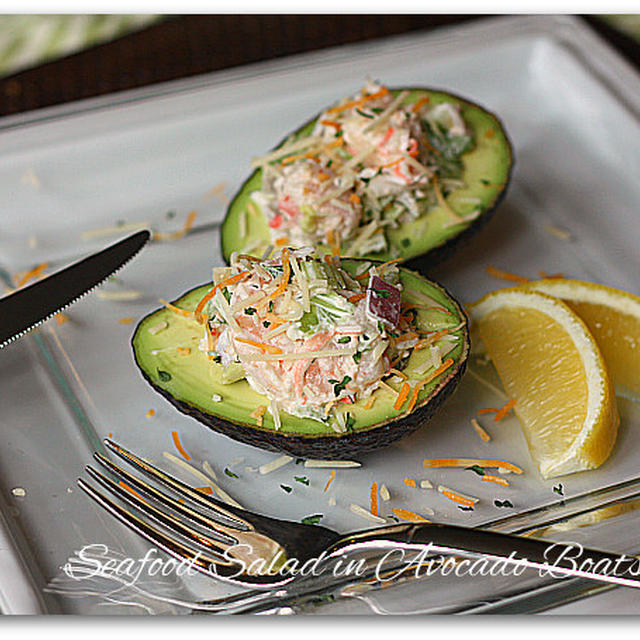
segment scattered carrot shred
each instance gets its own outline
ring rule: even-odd
[[[178,354],[183,355],[188,355],[191,353],[191,349],[188,347],[177,347],[177,350]]]
[[[16,282],[16,287],[20,287],[24,285],[31,280],[36,278],[40,276],[44,270],[48,267],[48,263],[41,263],[32,269],[23,274]]]
[[[336,473],[335,469],[331,471],[329,478],[324,488],[323,492],[326,492],[335,478],[336,477]]]
[[[404,479],[404,484],[407,486],[415,488],[417,487],[416,481],[413,479],[408,477]]]
[[[285,245],[289,243],[289,238],[285,236],[282,237],[277,239],[274,243],[276,247],[280,247]]]
[[[379,515],[378,502],[378,484],[374,481],[371,486],[370,491],[370,511],[373,515],[377,516]]]
[[[126,324],[131,324],[134,320],[134,318],[132,317],[123,317],[118,320],[118,322],[121,324],[128,325]]]
[[[176,448],[186,461],[190,461],[191,457],[185,450],[180,442],[179,435],[177,431],[173,431],[171,432],[174,444]]]
[[[521,283],[525,283],[530,281],[529,278],[498,269],[492,265],[487,265],[486,270],[487,274],[492,276],[496,278],[512,282]]]
[[[405,381],[402,386],[394,403],[393,408],[396,410],[400,410],[406,400],[408,396],[410,391],[410,387],[409,383]]]
[[[328,120],[324,119],[326,120],[321,120],[320,123],[321,124],[325,126],[330,126],[334,127],[338,131],[342,129],[342,125],[338,122],[332,120]]]
[[[348,298],[348,301],[354,304],[365,298],[367,296],[363,293],[359,293],[352,296]]]
[[[223,280],[212,288],[199,302],[194,312],[195,317],[202,323],[203,322],[202,315],[202,311],[207,303],[212,299],[217,291],[218,290],[230,285],[235,284],[249,277],[250,273],[248,270],[240,273]]]
[[[213,495],[213,489],[209,486],[205,486],[201,487],[198,487],[196,490],[204,494],[209,495]]]
[[[333,113],[338,113],[346,110],[352,108],[359,106],[371,100],[387,95],[389,91],[385,86],[382,89],[374,93],[367,95],[360,99],[347,102],[332,108],[328,109],[326,113],[330,114]]]
[[[499,409],[493,408],[482,408],[477,411],[477,415],[482,415],[492,413],[498,413]]]
[[[263,419],[267,408],[266,405],[260,405],[249,415],[256,420],[256,424],[261,427],[263,424]]]
[[[490,442],[491,438],[489,434],[479,423],[475,418],[471,418],[471,423],[475,431],[484,443]]]
[[[454,364],[453,358],[449,358],[443,362],[441,366],[434,371],[426,378],[418,382],[415,386],[408,406],[407,407],[407,412],[410,413],[416,405],[420,391],[424,386],[443,373]]]
[[[150,409],[146,412],[145,416],[146,418],[150,418],[154,416],[155,415],[155,411],[154,409]]]
[[[498,422],[505,418],[511,410],[515,407],[517,401],[516,399],[512,399],[504,405],[496,414],[494,418],[494,422]]]
[[[195,221],[197,217],[197,212],[193,209],[188,215],[183,228],[183,232],[186,234],[187,233],[193,228]]]
[[[398,165],[402,162],[403,158],[401,157],[395,160],[390,162],[383,165],[382,164],[382,168],[391,168]]]
[[[449,329],[442,329],[425,338],[420,340],[414,347],[414,349],[420,350],[432,344],[449,333]]]
[[[354,193],[349,197],[349,201],[354,204],[359,204],[361,201],[360,197],[356,194]]]
[[[449,489],[444,487],[440,487],[440,493],[451,500],[455,502],[464,506],[473,507],[475,502]]]
[[[158,299],[158,301],[166,307],[166,308],[179,315],[190,318],[194,316],[193,312],[183,309],[179,308],[163,299]]]
[[[499,476],[492,475],[488,475],[484,474],[481,479],[482,481],[495,483],[505,487],[509,486],[509,482],[504,478]]]
[[[430,98],[428,96],[424,96],[414,104],[412,109],[413,113],[417,113],[422,107],[430,102]]]
[[[62,325],[63,324],[69,320],[68,316],[62,313],[58,313],[55,317],[58,325]]]
[[[374,404],[376,399],[375,396],[371,396],[367,402],[364,406],[364,410],[368,410],[372,408]]]
[[[265,301],[272,300],[276,298],[283,293],[288,285],[291,269],[289,261],[289,249],[285,247],[282,251],[282,259],[283,273],[279,284],[275,290],[270,294],[267,297]]]
[[[408,510],[401,508],[392,509],[393,514],[400,518],[413,522],[431,522],[420,515]]]
[[[113,434],[111,431],[109,434],[108,432],[108,437],[111,438],[113,438]]]
[[[502,468],[515,473],[520,474],[524,472],[521,468],[509,462],[498,460],[488,460],[468,458],[432,458],[423,460],[423,466],[426,468],[449,467],[468,467],[476,465],[481,467],[498,468]]]
[[[559,272],[550,274],[543,270],[540,270],[537,272],[539,277],[543,279],[562,279],[566,277],[564,273]]]
[[[258,342],[253,340],[241,337],[234,337],[234,339],[240,342],[254,346],[260,348],[264,352],[277,355],[283,353],[282,349],[275,346],[263,343]]]
[[[390,260],[378,266],[378,271],[381,271],[386,267],[399,262],[403,259],[401,258],[395,258],[397,259]]]

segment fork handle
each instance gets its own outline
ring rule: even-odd
[[[426,552],[425,563],[435,555],[470,556],[483,556],[496,564],[501,563],[514,569],[512,575],[517,575],[526,569],[538,570],[543,577],[579,577],[622,586],[640,588],[640,558],[585,548],[577,543],[569,542],[559,543],[484,530],[461,527],[451,524],[424,524],[403,524],[368,530],[347,536],[336,545],[344,550],[366,547],[399,549]]]

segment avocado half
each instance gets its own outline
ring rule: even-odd
[[[504,196],[510,180],[513,163],[512,147],[500,121],[495,115],[474,103],[448,92],[425,88],[399,88],[390,90],[394,96],[405,90],[410,92],[403,104],[413,104],[428,96],[431,105],[447,102],[460,105],[462,116],[473,132],[474,144],[471,150],[463,155],[463,180],[466,186],[450,193],[446,198],[448,205],[463,218],[479,209],[481,213],[472,220],[450,226],[450,215],[440,206],[431,207],[415,220],[386,231],[391,249],[362,257],[384,261],[398,257],[405,261],[421,257],[420,265],[431,265],[449,255],[462,241],[467,239],[487,222]],[[260,257],[270,242],[270,234],[265,215],[251,215],[248,208],[251,193],[261,188],[262,170],[257,168],[242,185],[230,203],[221,230],[221,246],[224,259],[228,262],[234,250]],[[294,141],[311,135],[319,114],[284,139],[275,149]],[[253,203],[258,212],[258,204]]]
[[[198,347],[203,334],[202,326],[165,308],[158,309],[141,320],[131,340],[136,364],[149,384],[179,410],[201,422],[213,430],[250,445],[303,458],[342,459],[384,447],[416,430],[426,423],[455,388],[464,372],[469,351],[469,337],[466,316],[459,305],[443,287],[409,270],[400,268],[400,279],[403,285],[403,300],[420,303],[420,295],[428,295],[447,311],[417,309],[417,324],[428,331],[450,326],[459,328],[451,334],[459,336],[457,345],[446,357],[455,361],[445,372],[423,387],[414,410],[410,414],[393,409],[395,396],[383,388],[373,392],[376,399],[372,408],[366,409],[362,400],[352,405],[342,405],[339,411],[348,411],[355,421],[350,431],[340,434],[335,432],[330,425],[281,412],[281,428],[276,431],[272,417],[267,410],[261,427],[251,415],[259,405],[269,405],[268,399],[254,391],[245,379],[229,384],[222,383],[223,367],[211,361]],[[208,284],[194,288],[172,303],[182,309],[193,310],[212,285]],[[413,350],[404,370],[410,378],[412,370],[428,360],[429,349]],[[341,266],[352,273],[362,261],[344,259]]]

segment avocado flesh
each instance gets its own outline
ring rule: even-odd
[[[154,311],[139,323],[132,339],[135,361],[147,381],[178,409],[217,431],[243,442],[267,449],[286,452],[299,457],[339,458],[382,447],[422,426],[457,383],[464,370],[469,350],[468,330],[465,316],[457,303],[441,286],[405,269],[400,269],[400,278],[403,285],[403,299],[420,305],[420,294],[428,296],[450,312],[418,309],[417,326],[430,330],[464,325],[450,335],[459,335],[459,344],[445,357],[454,359],[454,365],[422,389],[415,410],[410,415],[393,409],[394,396],[382,388],[374,392],[375,402],[371,409],[363,409],[368,399],[362,399],[353,405],[341,405],[339,411],[349,412],[355,420],[352,432],[337,434],[330,425],[281,412],[281,428],[276,431],[271,414],[267,411],[259,428],[251,414],[260,405],[270,405],[267,398],[253,390],[246,380],[225,384],[223,380],[223,367],[208,359],[207,354],[198,348],[203,332],[203,326],[164,308]],[[192,311],[212,285],[203,285],[188,292],[172,304]],[[413,351],[404,371],[408,376],[429,357],[429,349]],[[342,260],[342,267],[353,273],[362,261]],[[417,291],[419,296],[412,295],[409,290]],[[401,385],[390,383],[398,390]],[[222,401],[212,400],[219,395]]]
[[[470,221],[449,225],[451,217],[441,206],[432,207],[418,218],[387,232],[388,242],[393,249],[363,257],[384,261],[397,257],[407,261],[432,252],[434,258],[442,258],[454,248],[461,237],[468,237],[470,231],[480,228],[487,221],[505,194],[510,178],[513,161],[511,145],[498,118],[474,103],[446,92],[415,88],[411,90],[404,104],[412,104],[427,96],[431,105],[448,102],[460,105],[462,117],[473,132],[474,146],[462,156],[464,187],[455,190],[446,197],[449,206],[463,218],[477,209],[481,210],[480,215]],[[251,193],[260,189],[262,180],[261,170],[257,169],[243,184],[229,206],[221,231],[222,253],[227,262],[234,251],[260,256],[270,242],[270,232],[266,219],[256,202],[252,203],[260,215],[251,214],[247,208]],[[313,118],[276,147],[312,134],[317,118]],[[396,95],[404,89],[395,89],[391,92]],[[244,238],[241,231],[244,225],[246,231]],[[347,248],[342,255],[349,255]]]

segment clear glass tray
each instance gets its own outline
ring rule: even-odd
[[[324,525],[343,532],[367,527],[369,523],[348,510],[352,502],[367,508],[371,481],[385,482],[393,498],[381,508],[386,517],[394,507],[435,510],[432,520],[553,536],[585,537],[589,544],[622,551],[638,551],[627,532],[634,515],[640,436],[640,405],[621,399],[622,424],[614,453],[601,469],[552,481],[540,480],[514,417],[488,426],[493,441],[485,445],[468,424],[478,407],[497,405],[501,400],[469,375],[434,419],[419,432],[382,451],[363,456],[361,469],[339,470],[329,492],[322,492],[330,472],[290,464],[264,477],[254,470],[276,456],[217,435],[175,410],[148,387],[133,364],[129,341],[136,321],[157,306],[157,297],[172,299],[210,277],[211,267],[221,264],[218,227],[228,199],[249,172],[249,159],[272,147],[288,131],[333,100],[358,88],[367,76],[392,85],[437,86],[469,97],[500,115],[514,144],[516,160],[513,182],[493,221],[465,247],[429,274],[465,303],[502,284],[486,274],[487,264],[535,278],[539,270],[606,283],[637,293],[639,227],[635,222],[640,191],[633,168],[640,165],[639,93],[636,73],[581,24],[569,17],[497,18],[470,26],[384,40],[266,63],[0,121],[0,184],[7,212],[0,219],[0,263],[5,281],[45,260],[53,267],[103,246],[141,224],[166,233],[180,229],[191,211],[198,212],[194,229],[180,240],[152,243],[102,291],[136,290],[136,300],[116,301],[91,294],[68,310],[66,324],[53,323],[1,351],[0,366],[3,446],[0,450],[1,509],[38,607],[42,610],[87,613],[186,612],[172,600],[200,601],[236,590],[201,579],[156,581],[146,587],[161,598],[127,592],[106,596],[108,589],[61,579],[60,567],[83,545],[103,543],[122,556],[142,557],[147,547],[91,504],[74,483],[107,435],[191,481],[163,458],[163,451],[175,452],[170,431],[177,430],[195,465],[209,460],[225,489],[247,508],[290,520],[322,512]],[[406,579],[384,590],[373,584],[328,588],[322,599],[304,597],[277,609],[309,612],[538,610],[594,591],[579,580],[550,585],[534,578],[514,583]],[[467,471],[422,469],[424,457],[490,457],[513,461],[526,471],[500,490]],[[405,476],[450,486],[482,498],[474,512],[463,512],[436,492],[404,486]],[[549,226],[568,230],[570,241],[549,232]],[[496,508],[493,499],[510,500],[514,508]],[[602,504],[627,504],[599,515]],[[113,234],[95,235],[95,229],[114,226]],[[307,475],[310,486],[294,482],[294,475]],[[18,575],[2,575],[4,590]],[[551,522],[565,522],[562,528],[540,530]],[[552,488],[562,482],[563,502]],[[225,466],[240,477],[225,476]]]

